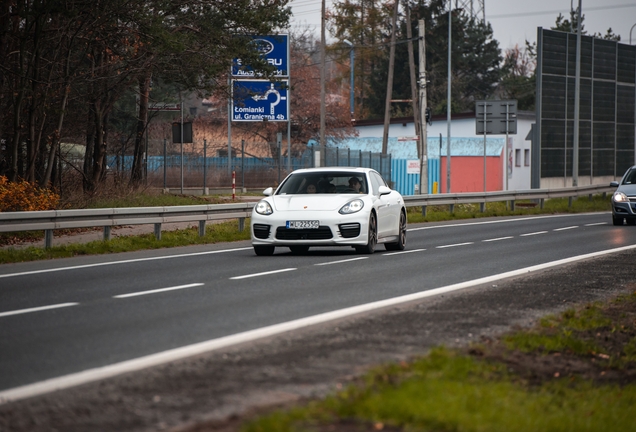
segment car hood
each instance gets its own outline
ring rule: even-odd
[[[624,193],[629,196],[636,196],[636,184],[630,184],[628,185],[621,185],[618,190]]]
[[[277,195],[270,197],[270,199],[275,211],[304,211],[308,210],[315,211],[338,211],[343,205],[356,198],[360,198],[364,197],[350,194],[318,194],[314,195],[302,194],[297,195]]]

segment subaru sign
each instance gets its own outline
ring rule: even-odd
[[[274,82],[266,80],[234,80],[232,87],[232,121],[288,121],[289,113],[288,85],[287,81]]]
[[[282,77],[289,77],[289,52],[288,35],[268,35],[266,36],[253,36],[250,44],[255,47],[261,56],[265,58],[268,64],[276,67],[275,76]],[[236,78],[255,78],[255,73],[251,66],[246,64],[239,58],[235,58],[232,67],[232,76]]]

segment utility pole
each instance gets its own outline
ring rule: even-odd
[[[447,165],[447,193],[451,193],[451,85],[452,81],[451,68],[451,45],[452,7],[452,0],[449,0],[448,21],[448,51],[447,92]]]
[[[415,72],[414,56],[412,36],[410,9],[408,0],[406,0],[405,3],[407,30],[409,64],[411,88],[411,102],[414,119],[414,125],[415,135],[419,137],[420,135],[420,114],[418,100],[417,82]],[[417,149],[418,158],[421,160],[421,149],[419,145]],[[420,32],[420,45],[423,36]],[[420,59],[420,69],[421,67],[421,57]]]
[[[390,50],[390,57],[388,74],[387,91],[385,105],[385,114],[382,147],[382,154],[384,155],[388,153],[388,136],[390,120],[391,103],[394,71],[395,47],[397,28],[396,30],[397,22],[397,15],[399,3],[399,0],[395,0],[392,24],[392,30]]]
[[[326,146],[325,139],[325,119],[326,115],[325,110],[325,39],[325,0],[322,0],[321,19],[321,45],[320,58],[321,63],[320,78],[321,91],[320,98],[321,96],[320,105],[320,146],[324,148]],[[324,149],[322,149],[324,153]]]
[[[419,110],[420,120],[419,146],[420,148],[419,154],[420,158],[420,194],[428,194],[429,187],[428,184],[428,165],[427,142],[427,122],[425,117],[427,109],[427,89],[426,68],[425,29],[425,23],[423,19],[418,20],[419,48],[419,92],[420,112]]]
[[[581,15],[582,1],[580,0],[578,2],[577,33],[576,63],[575,70],[575,95],[574,118],[573,154],[572,175],[572,186],[577,188],[578,184],[579,164],[579,134],[580,112],[580,83],[581,43]]]

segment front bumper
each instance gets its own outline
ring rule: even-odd
[[[299,212],[286,212],[282,214],[274,214],[266,216],[253,212],[251,219],[251,240],[253,245],[288,246],[300,245],[313,246],[347,246],[366,245],[368,241],[368,227],[369,215],[365,212],[360,212],[350,215],[341,215],[333,212],[309,211],[301,211]],[[291,220],[295,221],[302,220],[319,220],[319,229],[293,229],[286,228],[287,222]]]
[[[630,201],[624,202],[612,202],[612,210],[613,216],[617,217],[621,217],[630,218],[636,219],[636,198],[630,198]]]

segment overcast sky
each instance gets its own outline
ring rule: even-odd
[[[560,12],[568,19],[571,3],[576,9],[579,0],[484,0],[485,4],[486,20],[493,26],[494,38],[499,41],[501,50],[516,46],[525,47],[525,41],[536,42],[537,27],[549,28],[554,25],[557,16]],[[636,0],[582,0],[582,9],[584,16],[583,24],[588,34],[600,33],[604,35],[610,26],[614,33],[621,36],[621,43],[630,44],[630,31],[632,44],[636,45],[636,27],[632,28],[636,23]],[[293,13],[291,25],[310,26],[319,37],[320,32],[321,0],[294,0],[290,3]],[[327,9],[333,4],[334,0],[326,0]]]

